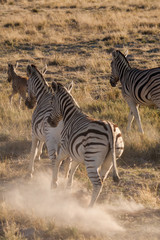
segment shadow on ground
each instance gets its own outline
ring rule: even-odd
[[[0,139],[0,160],[8,159],[10,158],[15,159],[19,157],[23,157],[25,155],[30,153],[31,145],[31,141],[25,140],[19,140],[15,141],[9,140],[9,137],[4,135],[3,137],[1,134]]]
[[[156,145],[152,146],[152,144],[148,146],[147,151],[144,147],[144,149],[138,148],[137,149],[132,146],[133,145],[125,146],[125,150],[121,158],[118,162],[118,165],[122,167],[141,167],[143,168],[148,166],[149,167],[155,167],[160,169],[160,145],[158,142]]]

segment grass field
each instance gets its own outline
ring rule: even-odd
[[[129,109],[122,96],[119,88],[112,88],[109,83],[110,73],[111,53],[116,48],[124,53],[128,50],[128,59],[132,67],[143,69],[160,66],[160,48],[159,44],[160,34],[160,2],[155,0],[131,0],[127,1],[121,0],[114,1],[108,0],[69,0],[41,1],[23,0],[16,1],[10,0],[0,0],[0,70],[1,74],[0,81],[0,238],[5,240],[36,239],[57,240],[64,239],[97,240],[101,239],[110,240],[125,239],[130,240],[160,240],[160,131],[159,110],[155,107],[140,107],[140,113],[145,134],[143,136],[138,133],[136,124],[133,124],[132,131],[127,135],[126,128]],[[54,192],[50,192],[51,166],[45,147],[41,162],[36,162],[36,169],[34,178],[30,181],[25,179],[28,168],[31,145],[31,120],[32,112],[23,105],[21,109],[18,108],[18,96],[13,99],[13,104],[11,108],[8,97],[11,93],[11,85],[7,81],[7,67],[8,63],[16,64],[17,60],[19,64],[17,71],[19,75],[26,76],[26,68],[28,64],[34,64],[41,70],[47,63],[48,69],[45,77],[50,84],[53,78],[65,84],[73,80],[74,84],[73,95],[84,112],[93,117],[112,121],[118,125],[122,131],[125,143],[125,151],[118,163],[119,174],[122,179],[118,185],[112,182],[112,175],[107,179],[100,197],[94,209],[86,209],[91,195],[91,186],[83,165],[77,170],[72,193],[64,191],[64,179],[60,177],[59,188]]]

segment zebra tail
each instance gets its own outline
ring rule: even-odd
[[[120,180],[118,173],[116,161],[116,129],[115,131],[116,126],[113,124],[109,122],[108,122],[110,129],[110,146],[112,155],[113,171],[113,179],[115,182],[119,182],[119,178]]]

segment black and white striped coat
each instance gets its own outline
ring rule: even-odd
[[[155,105],[160,108],[160,68],[155,68],[144,70],[140,70],[135,68],[131,68],[126,58],[120,51],[117,50],[112,53],[112,58],[111,67],[112,71],[111,75],[110,82],[113,87],[115,87],[118,81],[120,81],[122,89],[122,94],[124,98],[128,104],[130,108],[130,112],[129,114],[128,121],[127,130],[130,130],[133,119],[135,118],[138,125],[138,128],[141,133],[143,133],[142,124],[141,126],[141,121],[138,109],[139,105],[145,105],[149,106],[151,105]]]
[[[71,95],[64,86],[58,83],[53,82],[52,86],[55,92],[53,99],[53,109],[47,121],[55,128],[60,121],[63,117],[64,127],[61,134],[61,148],[55,161],[55,166],[62,160],[65,155],[70,155],[73,161],[72,166],[72,170],[75,171],[79,163],[84,163],[86,167],[88,175],[92,183],[93,187],[93,191],[90,206],[93,206],[99,195],[101,191],[103,182],[107,176],[112,166],[113,166],[113,179],[118,182],[119,178],[118,173],[116,165],[116,159],[122,155],[123,151],[124,145],[120,130],[116,125],[110,122],[101,121],[92,119],[82,112]],[[56,182],[56,177],[52,180]],[[68,182],[72,182],[71,178]],[[73,171],[72,176],[74,175]]]
[[[27,70],[27,74],[29,78],[28,81],[28,96],[25,103],[27,107],[31,109],[36,105],[32,117],[32,143],[30,160],[29,169],[29,175],[30,173],[31,177],[34,171],[34,163],[36,156],[39,160],[42,152],[42,148],[44,143],[46,143],[47,148],[49,156],[52,162],[55,157],[55,152],[57,152],[57,148],[59,147],[60,137],[60,133],[63,128],[63,121],[60,121],[57,127],[53,128],[48,124],[47,120],[49,116],[52,109],[51,105],[50,103],[53,96],[52,90],[51,89],[48,85],[43,76],[34,65],[28,65]]]

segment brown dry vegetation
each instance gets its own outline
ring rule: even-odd
[[[138,239],[160,239],[159,227],[160,221],[160,139],[159,135],[160,131],[159,111],[155,108],[141,107],[140,112],[145,133],[144,136],[139,135],[134,125],[132,132],[127,135],[126,130],[126,124],[129,110],[127,105],[124,101],[118,88],[112,89],[109,84],[111,53],[113,49],[118,49],[123,52],[129,50],[129,59],[131,66],[143,69],[160,66],[160,49],[159,45],[160,33],[160,2],[155,0],[131,0],[127,1],[121,0],[114,1],[110,0],[80,0],[48,1],[42,0],[38,1],[24,0],[15,1],[11,0],[0,0],[0,70],[1,74],[0,83],[0,215],[0,239],[58,239]],[[117,209],[116,200],[119,199],[120,206],[123,201],[133,201],[137,204],[142,204],[144,209],[131,212],[122,210],[115,211],[111,208],[110,213],[118,222],[124,228],[128,231],[111,236],[84,230],[76,226],[68,225],[62,226],[57,224],[53,216],[49,218],[35,215],[33,208],[31,213],[13,208],[6,203],[4,193],[21,181],[26,184],[24,177],[27,172],[31,142],[31,118],[32,112],[23,107],[22,111],[18,109],[16,99],[13,108],[10,107],[8,97],[11,91],[11,86],[7,81],[7,64],[19,62],[18,73],[25,76],[27,64],[34,63],[40,70],[47,64],[48,70],[45,76],[48,81],[55,79],[63,83],[74,81],[74,87],[73,94],[83,111],[92,116],[99,119],[110,120],[116,123],[122,130],[125,142],[125,151],[118,164],[121,180],[117,187],[109,176],[99,201],[99,205],[111,204]],[[83,166],[77,170],[75,178],[82,184],[83,188],[90,192],[91,186]],[[50,171],[50,163],[44,150],[42,162],[36,164],[36,174],[40,171],[46,172]]]

